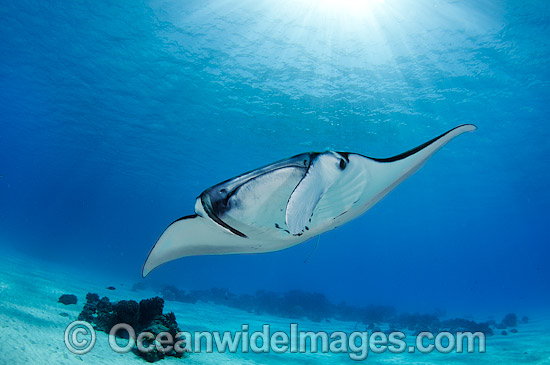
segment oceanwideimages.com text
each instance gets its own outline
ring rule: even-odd
[[[239,331],[213,331],[179,332],[174,336],[166,331],[156,334],[145,332],[138,333],[128,324],[121,323],[113,326],[109,334],[109,344],[113,351],[120,353],[128,352],[135,348],[141,352],[149,352],[156,350],[160,352],[197,353],[227,352],[260,353],[347,353],[351,360],[365,360],[370,353],[380,354],[388,351],[395,354],[407,352],[430,353],[436,351],[440,353],[471,353],[475,352],[484,353],[486,349],[485,335],[481,332],[441,332],[437,333],[419,332],[409,344],[406,340],[407,335],[400,331],[386,333],[382,332],[355,331],[351,332],[340,331],[326,332],[301,331],[296,323],[290,324],[288,331],[272,331],[270,324],[264,324],[260,330],[251,331],[249,324],[242,324]],[[65,330],[65,344],[70,351],[76,354],[84,354],[92,350],[96,340],[95,330],[88,322],[74,321]]]

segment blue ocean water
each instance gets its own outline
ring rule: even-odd
[[[439,308],[466,313],[542,310],[550,305],[548,227],[550,164],[550,69],[550,4],[546,1],[452,1],[448,0],[246,1],[50,1],[6,0],[0,10],[0,247],[87,272],[139,281],[141,268],[151,246],[170,222],[193,211],[196,197],[206,188],[241,173],[302,152],[332,150],[355,152],[379,158],[399,154],[465,122],[478,125],[478,131],[459,137],[440,151],[420,170],[366,214],[336,230],[323,234],[312,258],[303,263],[315,246],[314,240],[283,251],[258,255],[189,257],[166,264],[143,280],[174,284],[184,289],[227,288],[233,292],[306,290],[324,293],[329,299],[358,305],[391,304],[402,310],[430,311]]]

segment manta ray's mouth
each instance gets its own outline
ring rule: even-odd
[[[200,196],[201,203],[205,212],[206,212],[209,218],[222,227],[234,234],[244,238],[248,238],[248,236],[242,232],[228,224],[220,218],[219,214],[230,210],[229,201],[231,197],[237,193],[242,186],[251,180],[273,172],[282,169],[281,167],[259,174],[250,179],[243,182],[228,192],[225,188],[219,188],[218,185],[204,191]],[[305,172],[309,168],[312,158],[311,158],[304,161],[304,165],[299,167],[305,168]],[[310,153],[316,155],[319,153]],[[218,193],[216,197],[216,192]]]
[[[238,176],[232,179],[227,180],[204,191],[200,196],[201,205],[210,219],[226,230],[236,235],[245,238],[249,237],[242,232],[223,221],[220,216],[223,216],[223,213],[230,209],[228,205],[229,199],[238,192],[241,187],[251,181],[267,174],[291,166],[303,169],[307,172],[312,160],[318,153],[303,153],[281,161],[263,167]]]

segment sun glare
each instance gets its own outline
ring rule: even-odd
[[[364,15],[367,12],[373,11],[377,7],[384,3],[384,0],[302,0],[309,6],[315,7],[319,10],[331,14],[346,14],[351,17]]]

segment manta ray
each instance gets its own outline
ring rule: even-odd
[[[306,241],[327,231],[332,230],[362,215],[400,183],[420,168],[433,154],[458,135],[477,129],[473,124],[463,124],[411,150],[390,158],[374,158],[355,153],[330,151],[303,153],[248,172],[208,188],[196,199],[195,214],[185,216],[171,223],[162,234],[150,251],[142,270],[143,278],[159,266],[169,261],[188,256],[257,253],[265,253],[284,249]]]

